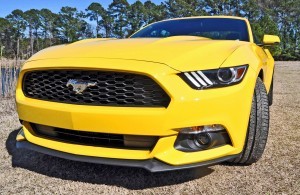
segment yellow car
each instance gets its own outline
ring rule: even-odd
[[[24,148],[55,156],[72,160],[120,166],[141,167],[153,172],[190,168],[209,165],[225,161],[235,164],[247,165],[255,162],[262,156],[267,140],[269,124],[269,106],[272,102],[274,60],[266,46],[281,42],[277,36],[265,35],[261,44],[255,40],[249,23],[245,18],[221,16],[217,17],[194,17],[174,19],[157,22],[147,26],[126,39],[87,39],[70,44],[52,47],[39,52],[27,61],[21,71],[16,92],[17,109],[22,125],[22,129],[17,136],[17,148]]]

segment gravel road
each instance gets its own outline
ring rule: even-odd
[[[13,108],[14,100],[0,99],[0,194],[263,194],[300,194],[300,121],[300,62],[276,62],[274,96],[274,103],[271,109],[271,120],[269,138],[263,158],[257,163],[247,167],[239,166],[217,165],[206,168],[200,168],[188,170],[153,174],[141,169],[116,167],[69,161],[25,150],[17,150],[15,146],[15,138],[20,127],[17,116]]]

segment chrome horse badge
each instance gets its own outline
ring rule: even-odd
[[[66,86],[68,87],[72,86],[73,90],[76,94],[81,94],[89,87],[96,86],[97,84],[97,82],[89,82],[81,80],[74,79],[71,79],[67,82]]]

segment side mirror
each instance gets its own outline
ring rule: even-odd
[[[270,47],[270,45],[279,44],[280,42],[280,38],[278,36],[272,35],[264,35],[263,40],[263,44],[267,46],[269,45]]]

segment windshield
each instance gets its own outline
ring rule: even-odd
[[[133,38],[160,38],[174,36],[199,36],[217,40],[232,40],[249,41],[249,39],[246,22],[244,20],[224,18],[193,18],[189,19],[184,19],[172,20],[164,21],[152,24],[139,31],[130,37]]]

